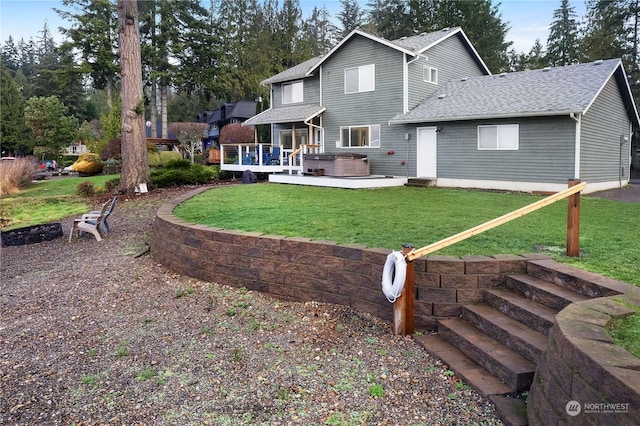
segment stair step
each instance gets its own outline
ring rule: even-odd
[[[517,391],[528,390],[532,382],[536,367],[534,363],[489,336],[484,334],[472,325],[460,318],[455,318],[439,321],[439,334],[461,350],[480,365],[499,378],[506,384]]]
[[[572,303],[589,299],[589,297],[571,290],[541,279],[524,274],[513,275],[507,276],[506,287],[519,293],[530,299],[550,307],[559,311],[565,307]]]
[[[514,392],[514,389],[508,386],[457,348],[437,334],[430,334],[432,335],[413,336],[424,348],[430,354],[440,359],[463,380],[484,396],[508,394]]]
[[[480,330],[534,363],[537,363],[541,356],[548,346],[548,337],[541,333],[530,328],[524,324],[489,306],[480,304],[478,305],[464,305],[462,308],[462,318]]]
[[[405,184],[405,186],[416,187],[434,187],[435,185],[435,179],[423,178],[409,178]]]
[[[527,273],[532,276],[557,284],[559,286],[573,290],[579,293],[593,298],[598,297],[606,297],[629,292],[630,284],[604,277],[591,272],[585,271],[575,267],[558,263],[551,259],[530,260],[527,265]]]
[[[484,292],[484,303],[514,319],[526,325],[532,329],[540,332],[548,336],[549,330],[555,323],[555,317],[558,311],[517,294],[509,290],[495,289],[491,289]]]

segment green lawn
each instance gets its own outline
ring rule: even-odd
[[[483,223],[543,198],[527,194],[448,189],[398,188],[355,190],[271,184],[260,184],[217,188],[206,192],[183,203],[175,211],[177,216],[187,221],[221,228],[263,232],[267,234],[305,237],[342,243],[361,243],[371,248],[380,247],[398,250],[406,241],[419,248]],[[640,215],[640,205],[592,198],[582,196],[581,209],[580,259],[563,256],[566,244],[567,201],[563,200],[523,217],[434,253],[460,256],[542,252],[552,255],[556,260],[640,286],[640,245],[638,241],[638,219]]]
[[[81,197],[75,194],[77,187],[81,182],[90,181],[94,183],[94,188],[104,187],[105,181],[119,177],[116,175],[100,175],[89,177],[71,177],[37,182],[31,187],[5,197],[0,200],[0,224],[2,224],[2,230],[8,230],[16,228],[57,221],[71,215],[79,215],[91,210],[91,199]]]

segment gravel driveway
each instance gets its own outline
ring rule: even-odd
[[[389,324],[349,308],[313,303],[281,302],[262,294],[178,275],[155,263],[147,251],[155,209],[184,189],[173,189],[120,200],[109,220],[112,233],[100,244],[90,236],[66,242],[73,217],[62,221],[65,237],[53,241],[1,249],[0,376],[0,424],[20,425],[123,424],[158,425],[324,424],[335,425],[419,425],[500,424],[492,405],[431,357],[413,339],[393,336]]]

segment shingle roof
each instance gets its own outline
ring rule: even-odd
[[[313,68],[322,58],[322,56],[318,56],[310,59],[284,71],[266,79],[260,83],[265,85],[284,81],[288,81],[303,78],[308,76],[307,74],[309,70]]]
[[[624,75],[620,60],[612,59],[568,66],[469,78],[448,82],[438,93],[422,102],[406,114],[399,114],[391,119],[390,123],[411,123],[479,119],[488,118],[553,115],[576,113],[585,113],[605,84],[616,71]]]
[[[228,113],[226,118],[230,119],[233,118],[248,118],[254,116],[256,112],[256,102],[243,100],[237,102],[233,107],[232,112]]]
[[[421,52],[435,43],[440,41],[444,38],[461,31],[461,27],[457,27],[447,28],[440,30],[407,37],[403,37],[399,39],[390,42],[401,48],[416,52]]]
[[[380,43],[410,54],[416,55],[423,52],[435,44],[447,38],[459,33],[467,40],[461,27],[453,27],[436,31],[398,39],[391,41],[372,35],[360,30],[355,30],[346,37],[329,51],[326,55],[315,57],[264,80],[260,83],[265,85],[308,77],[313,70],[340,48],[340,46],[356,35],[360,35],[368,38]],[[483,68],[488,72],[486,67],[469,42],[469,49],[475,53],[476,59]]]
[[[318,115],[324,111],[326,107],[315,104],[303,104],[266,110],[244,122],[243,125],[253,125],[277,123],[304,122]]]

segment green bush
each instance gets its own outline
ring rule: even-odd
[[[217,179],[217,172],[212,168],[196,164],[191,164],[188,160],[184,160],[188,163],[188,168],[182,167],[181,162],[179,167],[166,167],[153,171],[150,176],[151,183],[157,187],[163,187],[184,185],[193,184],[204,184]]]
[[[190,160],[182,159],[174,159],[176,160],[171,160],[167,162],[164,166],[165,168],[172,169],[189,169],[192,165],[191,161]]]
[[[93,182],[89,181],[85,181],[80,183],[77,187],[76,194],[83,197],[91,197],[95,195],[95,191]]]
[[[113,178],[115,179],[110,179],[106,181],[105,182],[105,191],[108,192],[113,192],[119,184],[120,180],[120,178]]]
[[[171,161],[174,160],[182,159],[180,152],[174,151],[161,151],[157,152],[148,152],[148,162],[150,167],[160,167],[164,166]]]

